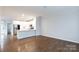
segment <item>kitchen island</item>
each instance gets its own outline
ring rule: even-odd
[[[36,34],[36,30],[32,29],[28,30],[18,30],[17,33],[17,39],[21,39],[33,36],[37,35]]]

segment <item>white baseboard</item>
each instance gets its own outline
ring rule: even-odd
[[[52,38],[57,38],[58,39],[67,41],[77,43],[79,44],[79,42],[77,41],[65,39],[53,36],[45,35],[41,35],[44,36]]]

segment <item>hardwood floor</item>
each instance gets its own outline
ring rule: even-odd
[[[51,38],[43,36],[35,36],[31,37],[23,39],[17,40],[16,37],[11,38],[11,41],[9,41],[4,50],[6,52],[75,52],[79,51],[79,44],[71,42],[65,41],[59,39]]]

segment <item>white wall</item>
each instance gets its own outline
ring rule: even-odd
[[[42,35],[54,38],[56,38],[69,41],[75,42],[79,43],[79,34],[78,36],[79,32],[78,28],[79,24],[78,26],[78,19],[79,21],[78,17],[77,13],[78,13],[76,9],[75,8],[71,9],[73,8],[67,8],[62,11],[60,9],[59,12],[56,13],[51,16],[45,17],[42,18]],[[59,13],[61,14],[56,14]]]
[[[39,17],[36,17],[36,35],[41,35],[41,16],[37,16]]]

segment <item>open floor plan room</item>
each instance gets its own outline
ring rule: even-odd
[[[79,20],[79,7],[77,6],[0,6],[0,51],[3,52],[79,52],[79,22],[78,24]]]

